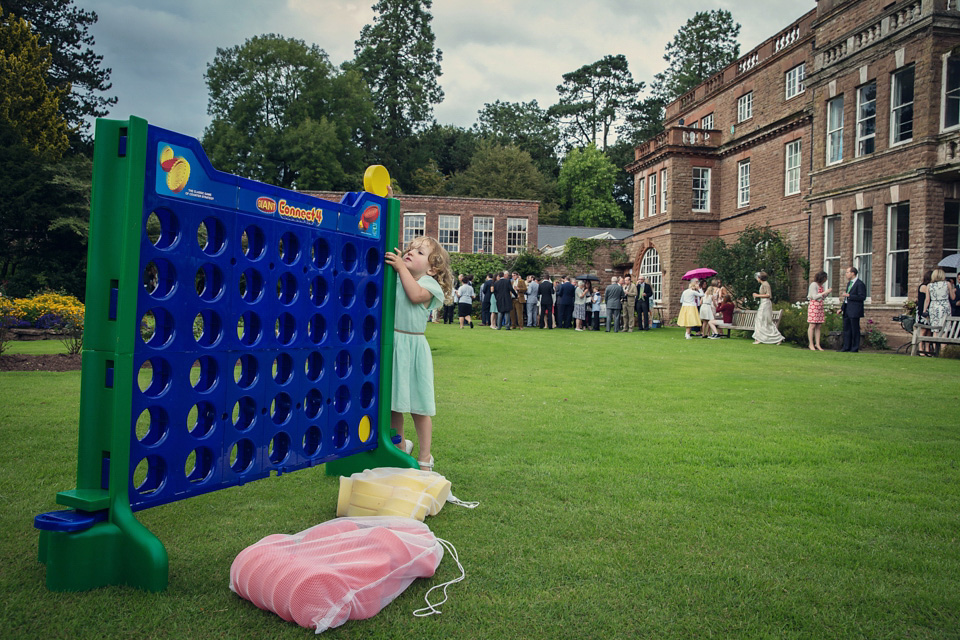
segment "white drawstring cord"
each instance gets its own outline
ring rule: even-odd
[[[463,501],[457,498],[451,493],[450,493],[445,501],[462,507],[470,508],[471,509],[475,508],[480,505],[479,501]]]
[[[426,607],[417,610],[412,613],[416,617],[425,617],[436,614],[441,614],[439,607],[445,603],[448,599],[447,588],[452,585],[460,582],[465,579],[465,571],[459,560],[458,553],[453,544],[446,540],[437,538],[438,543],[449,552],[456,563],[461,575],[453,580],[437,585],[428,590],[425,595]],[[429,601],[429,596],[432,591],[442,587],[444,597],[440,602],[433,604]]]

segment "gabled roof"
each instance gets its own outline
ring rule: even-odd
[[[564,245],[568,238],[575,237],[585,239],[589,238],[606,239],[623,239],[633,234],[633,229],[609,228],[599,228],[572,226],[546,225],[539,224],[537,228],[539,249],[543,250],[546,247],[559,247]]]

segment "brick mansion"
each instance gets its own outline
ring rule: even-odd
[[[868,288],[866,315],[894,334],[891,316],[898,314],[906,298],[915,298],[922,272],[957,250],[960,205],[960,11],[955,0],[819,0],[814,9],[666,107],[665,131],[635,149],[635,160],[625,168],[635,177],[634,235],[627,240],[628,255],[634,256],[633,273],[646,275],[670,316],[678,313],[683,273],[696,266],[696,254],[709,239],[719,237],[730,243],[748,226],[768,226],[784,235],[798,256],[809,260],[811,275],[823,269],[836,292],[846,266],[855,264]],[[790,288],[793,300],[805,297],[806,283],[798,268]]]

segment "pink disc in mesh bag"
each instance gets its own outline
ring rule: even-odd
[[[305,542],[329,537],[358,530],[358,525],[354,522],[347,519],[339,518],[314,526],[306,531],[303,540]]]
[[[232,564],[230,572],[233,589],[244,598],[249,599],[248,594],[249,581],[252,575],[259,570],[259,565],[263,562],[265,550],[271,548],[271,543],[288,540],[291,536],[280,534],[273,534],[266,537],[257,543],[241,551]]]
[[[351,589],[340,576],[333,573],[319,572],[307,576],[292,589],[289,600],[289,607],[293,620],[302,627],[311,628],[317,627],[317,621],[324,618],[329,614],[333,614],[330,620],[326,620],[320,630],[341,625],[346,621],[350,613],[350,607],[345,605],[345,600]]]

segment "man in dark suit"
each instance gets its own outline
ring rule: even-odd
[[[841,351],[848,352],[858,352],[861,338],[860,321],[864,314],[864,301],[867,296],[865,284],[858,277],[858,268],[850,266],[845,273],[848,280],[847,291],[841,294],[842,301],[841,308],[843,319],[843,327],[842,331],[843,343]]]
[[[517,294],[514,288],[511,280],[509,271],[504,271],[501,278],[494,284],[494,294],[500,315],[500,321],[497,329],[504,327],[509,331],[511,328],[511,316],[510,312],[513,304],[512,300],[516,298]]]
[[[556,294],[557,298],[557,325],[561,328],[572,328],[572,315],[576,288],[570,281],[569,276],[564,276],[564,280]]]
[[[606,332],[610,332],[612,326],[615,333],[619,331],[619,323],[622,306],[622,300],[625,296],[622,288],[618,282],[618,278],[615,276],[611,278],[611,284],[606,287],[604,294],[607,315]]]
[[[539,328],[544,328],[553,329],[552,309],[553,305],[554,287],[548,278],[543,278],[539,285],[538,292],[540,303],[540,311]]]
[[[653,301],[653,291],[651,285],[645,281],[645,276],[639,276],[637,285],[638,293],[636,302],[637,306],[637,310],[638,322],[640,330],[650,330],[650,312]]]
[[[490,299],[493,293],[493,287],[494,281],[491,274],[487,274],[485,280],[480,287],[479,291],[481,303],[481,324],[485,326],[489,325],[491,320],[490,315]]]

